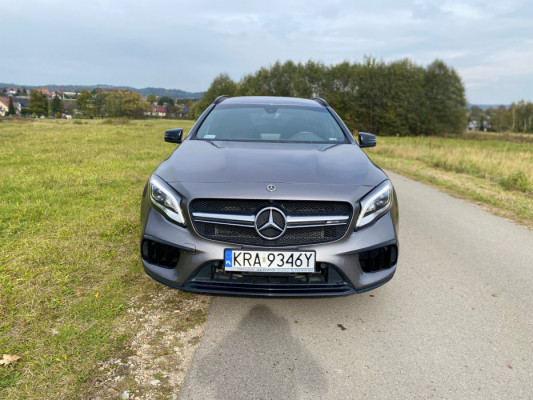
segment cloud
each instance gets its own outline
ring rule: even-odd
[[[157,3],[125,0],[80,2],[61,0],[27,0],[23,2],[12,2],[2,10],[4,30],[15,38],[3,43],[3,52],[11,56],[0,65],[0,74],[3,80],[29,84],[62,83],[104,83],[143,86],[175,87],[193,91],[205,90],[216,75],[224,71],[236,79],[279,60],[307,61],[311,59],[329,64],[344,61],[361,61],[366,55],[390,61],[406,57],[424,66],[438,57],[457,69],[463,77],[471,101],[484,102],[497,96],[503,102],[509,102],[524,94],[523,86],[531,88],[533,73],[530,69],[533,31],[530,17],[533,5],[521,0],[471,2],[427,0],[411,0],[368,2],[308,0],[272,0],[260,3],[243,0],[228,0],[223,2],[162,0]]]
[[[482,8],[478,8],[463,2],[446,2],[441,5],[440,9],[445,13],[451,13],[452,17],[457,18],[474,21],[482,19],[484,17]]]

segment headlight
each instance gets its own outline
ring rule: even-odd
[[[154,175],[152,175],[149,180],[150,198],[153,205],[157,210],[173,221],[182,226],[185,226],[185,221],[180,206],[181,198],[174,192],[172,188],[161,179]]]
[[[360,201],[361,209],[356,224],[356,229],[360,228],[367,225],[380,217],[390,210],[392,205],[393,191],[392,184],[387,180],[375,188]]]

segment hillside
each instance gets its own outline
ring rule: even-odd
[[[95,88],[99,88],[109,90],[115,89],[128,90],[140,93],[141,95],[145,96],[149,94],[153,94],[159,97],[164,96],[168,96],[173,98],[196,99],[202,98],[203,92],[189,92],[178,89],[155,88],[151,87],[143,88],[139,89],[126,86],[118,86],[102,84],[90,85],[57,85],[53,84],[49,85],[23,85],[12,83],[0,83],[0,87],[13,87],[17,88],[24,87],[27,89],[43,88],[47,88],[51,91],[61,90],[64,91],[80,91],[84,89],[91,90]]]

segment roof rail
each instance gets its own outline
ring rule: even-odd
[[[318,97],[314,97],[311,99],[322,105],[325,107],[329,107],[329,104],[322,98]]]
[[[213,102],[213,104],[218,104],[225,100],[226,99],[230,97],[227,95],[220,95],[222,96],[218,96]]]

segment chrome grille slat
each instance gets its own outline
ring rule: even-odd
[[[346,215],[320,216],[295,216],[287,215],[287,228],[306,227],[314,227],[338,225],[345,225],[351,217]],[[247,226],[254,227],[255,215],[247,215],[227,214],[200,212],[193,212],[192,215],[196,222],[200,222],[216,224],[222,224],[238,226]]]
[[[287,228],[296,227],[316,227],[320,226],[343,225],[350,221],[350,215],[343,215],[309,216],[297,216],[287,215]]]
[[[217,223],[229,225],[242,226],[254,226],[255,216],[253,215],[247,215],[225,214],[214,213],[200,212],[193,212],[192,215],[196,223],[197,222],[201,222],[217,224]]]

